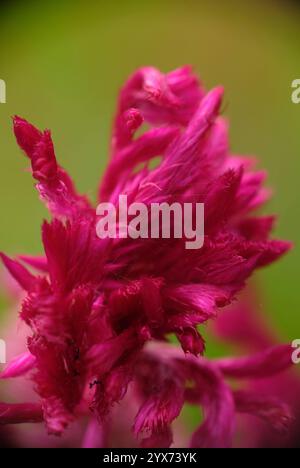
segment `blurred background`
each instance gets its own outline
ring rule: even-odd
[[[153,65],[167,72],[184,64],[191,64],[207,88],[221,83],[225,86],[224,114],[230,119],[232,148],[234,152],[259,156],[260,165],[269,171],[268,183],[274,190],[274,197],[265,210],[269,213],[277,213],[279,217],[276,235],[295,242],[295,249],[280,262],[255,275],[261,292],[259,306],[270,318],[285,340],[300,338],[299,292],[298,287],[300,252],[299,248],[300,226],[298,205],[300,160],[300,106],[291,102],[291,82],[300,76],[299,56],[300,44],[299,24],[300,12],[299,3],[290,1],[254,1],[250,2],[224,1],[129,0],[106,2],[55,0],[42,2],[24,1],[1,2],[0,27],[0,79],[5,80],[7,87],[7,104],[0,104],[0,153],[1,157],[0,184],[0,249],[11,254],[41,252],[40,225],[47,213],[39,201],[30,175],[27,171],[28,164],[16,145],[11,129],[11,116],[17,114],[28,119],[41,128],[51,128],[56,146],[57,156],[61,164],[68,169],[80,190],[94,198],[98,181],[106,162],[110,131],[118,90],[129,74],[142,65]],[[1,318],[6,314],[7,302],[3,293],[1,299]],[[208,351],[215,355],[218,351],[212,344]]]

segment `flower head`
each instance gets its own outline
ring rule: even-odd
[[[99,188],[99,200],[117,204],[119,194],[126,194],[130,202],[155,203],[205,203],[205,245],[199,250],[185,250],[184,239],[135,239],[129,238],[99,239],[96,234],[96,213],[90,201],[77,192],[70,177],[57,163],[50,131],[40,131],[19,117],[14,117],[14,130],[18,144],[30,159],[32,171],[40,197],[52,214],[52,221],[42,223],[42,238],[45,255],[38,258],[23,256],[16,261],[2,254],[4,264],[26,293],[19,316],[32,329],[28,341],[28,352],[10,364],[1,377],[16,377],[29,371],[41,403],[8,407],[0,415],[1,422],[44,421],[50,433],[61,434],[73,419],[84,413],[89,406],[103,422],[114,404],[123,398],[132,379],[139,383],[146,401],[140,408],[134,428],[136,434],[147,430],[150,434],[147,445],[167,445],[171,442],[170,423],[179,413],[186,398],[185,383],[192,376],[200,392],[196,400],[208,405],[208,412],[227,421],[232,415],[234,399],[221,378],[222,370],[195,356],[204,352],[205,345],[197,327],[215,316],[218,309],[230,303],[255,269],[273,262],[289,248],[289,243],[268,239],[274,218],[253,216],[252,211],[266,201],[268,193],[262,186],[265,176],[264,172],[253,171],[251,159],[230,154],[226,122],[219,116],[223,92],[220,87],[206,93],[187,66],[165,75],[151,67],[138,70],[121,90],[113,131],[110,161]],[[164,341],[170,332],[176,335],[184,351],[194,356],[159,359],[142,351],[147,341]],[[207,422],[193,439],[195,444],[207,445],[212,422]],[[215,440],[227,444],[233,427],[220,425]],[[143,382],[153,378],[157,379],[158,392],[154,396]],[[212,400],[222,395],[221,415],[209,406]],[[153,168],[150,163],[157,156],[162,157],[159,165]],[[170,382],[174,387],[174,396],[167,393]],[[25,264],[40,272],[34,275]],[[144,122],[149,127],[139,135]],[[193,400],[196,392],[188,392]]]
[[[294,448],[299,446],[300,426],[300,406],[299,402],[300,382],[299,373],[294,369],[278,374],[268,375],[268,372],[259,379],[251,379],[248,383],[248,390],[253,394],[259,395],[262,405],[262,411],[271,413],[268,403],[275,402],[280,403],[282,408],[289,406],[290,419],[289,430],[284,433],[274,430],[278,425],[278,412],[273,411],[274,420],[272,425],[267,425],[257,418],[249,418],[245,414],[240,422],[240,426],[247,427],[247,432],[240,430],[239,444],[245,447],[255,447],[259,448],[276,447]],[[218,318],[214,328],[218,337],[238,347],[243,353],[264,352],[278,342],[279,340],[269,323],[263,315],[259,313],[260,308],[254,305],[260,302],[252,289]]]

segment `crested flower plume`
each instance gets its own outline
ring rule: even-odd
[[[281,427],[289,418],[289,411],[282,405],[278,408],[273,401],[263,403],[258,395],[231,391],[225,378],[260,378],[267,373],[273,375],[291,364],[289,345],[276,346],[252,357],[211,362],[203,357],[205,344],[198,327],[215,317],[219,309],[231,303],[254,270],[273,262],[289,249],[289,243],[268,238],[275,218],[258,216],[252,212],[265,202],[270,193],[262,187],[266,173],[253,170],[254,160],[230,153],[226,121],[220,117],[223,90],[220,86],[207,93],[187,66],[164,75],[151,67],[141,69],[132,75],[121,91],[113,129],[110,160],[99,187],[99,201],[117,203],[120,194],[126,194],[129,203],[142,202],[149,207],[151,203],[205,203],[205,238],[203,247],[197,250],[185,250],[185,239],[135,239],[129,238],[99,239],[96,234],[96,211],[88,199],[78,193],[69,175],[57,162],[50,132],[39,130],[20,117],[14,117],[14,132],[19,145],[29,159],[39,195],[50,211],[53,220],[42,224],[43,257],[21,255],[17,260],[1,254],[4,265],[26,293],[20,312],[20,318],[31,330],[25,352],[10,363],[0,376],[3,380],[29,374],[39,401],[32,403],[0,403],[0,423],[44,422],[50,434],[60,435],[71,422],[93,412],[100,425],[92,424],[87,437],[99,441],[111,410],[127,393],[134,394],[140,406],[132,430],[143,446],[166,447],[172,443],[171,423],[179,415],[185,401],[202,405],[206,418],[190,440],[192,447],[230,446],[234,432],[236,411],[256,413]],[[164,343],[170,334],[176,335],[182,349]],[[160,163],[153,168],[152,160],[159,156]],[[264,410],[268,403],[271,411]]]
[[[288,404],[291,417],[289,421],[289,431],[276,431],[278,413],[274,412],[275,419],[272,425],[267,425],[257,418],[251,418],[247,414],[239,418],[238,431],[238,446],[250,448],[295,448],[299,447],[300,433],[300,405],[299,401],[300,387],[300,376],[296,368],[279,374],[265,375],[260,379],[250,379],[247,384],[248,391],[259,395],[262,402],[272,399],[286,406]],[[218,338],[238,347],[239,351],[245,353],[262,352],[275,345],[279,340],[265,316],[259,313],[260,308],[255,305],[262,301],[257,297],[257,293],[252,289],[242,296],[239,301],[230,307],[220,315],[214,325],[214,331]],[[267,411],[271,414],[268,406],[263,403],[265,412]],[[246,426],[247,430],[243,430]]]

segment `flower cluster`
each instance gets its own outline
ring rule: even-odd
[[[269,238],[275,217],[263,217],[252,214],[270,195],[262,186],[266,173],[253,170],[253,160],[230,153],[226,121],[219,116],[223,93],[221,86],[207,93],[187,66],[164,75],[150,66],[136,71],[121,90],[113,130],[110,161],[99,187],[99,200],[116,204],[120,194],[125,194],[130,203],[139,202],[149,206],[152,202],[205,203],[205,236],[203,248],[196,250],[185,250],[185,239],[135,239],[129,238],[99,239],[96,234],[96,213],[90,201],[77,192],[70,177],[57,162],[50,132],[42,132],[18,116],[14,118],[14,130],[18,144],[30,160],[32,171],[40,197],[52,215],[52,221],[42,223],[42,238],[45,255],[40,257],[24,256],[14,259],[1,255],[6,268],[26,292],[19,316],[31,330],[27,343],[28,350],[9,364],[0,377],[11,378],[29,374],[39,399],[38,403],[0,404],[0,423],[44,422],[50,434],[60,435],[71,422],[92,410],[103,426],[112,407],[134,386],[139,407],[133,430],[146,446],[169,446],[172,442],[171,423],[179,415],[185,400],[202,405],[207,418],[192,437],[191,446],[227,446],[231,444],[236,410],[263,413],[280,427],[289,414],[283,405],[267,410],[257,395],[231,391],[225,380],[226,376],[242,378],[277,372],[290,364],[290,348],[286,346],[275,347],[251,358],[211,362],[199,355],[204,354],[205,344],[198,327],[216,316],[218,310],[232,301],[255,269],[273,262],[289,249],[289,243]],[[162,343],[171,333],[177,337],[183,350]],[[154,167],[152,162],[158,155],[161,161]]]

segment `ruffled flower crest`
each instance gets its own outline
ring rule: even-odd
[[[229,446],[234,428],[234,412],[241,409],[255,411],[261,403],[247,395],[232,392],[224,379],[224,375],[242,378],[248,373],[255,377],[266,370],[264,356],[242,363],[231,361],[212,363],[198,356],[205,351],[205,343],[198,326],[215,317],[218,309],[230,303],[255,269],[273,262],[289,249],[289,243],[269,239],[274,218],[253,216],[252,211],[265,202],[269,194],[262,186],[266,173],[253,170],[253,163],[250,159],[230,153],[226,123],[220,115],[223,91],[220,86],[207,93],[187,66],[164,75],[154,68],[148,67],[136,71],[121,90],[113,130],[110,160],[98,190],[100,201],[108,201],[117,205],[119,194],[126,194],[129,202],[160,203],[200,202],[205,204],[205,243],[200,250],[185,250],[184,239],[99,239],[96,234],[96,212],[87,198],[78,193],[70,177],[57,161],[50,131],[40,131],[20,117],[14,117],[14,130],[18,144],[30,160],[32,172],[40,197],[52,215],[52,221],[42,223],[42,237],[45,255],[41,257],[22,256],[14,260],[2,254],[3,263],[27,294],[21,308],[20,317],[31,329],[27,352],[9,364],[2,374],[2,378],[18,377],[29,371],[41,404],[0,404],[0,423],[11,423],[44,420],[50,433],[61,434],[70,422],[90,408],[103,423],[113,405],[124,397],[131,382],[135,382],[142,402],[134,426],[135,435],[148,433],[142,444],[149,446],[167,446],[172,442],[171,423],[179,414],[185,401],[191,401],[204,406],[208,418],[192,437],[192,446]],[[144,345],[150,341],[165,341],[170,332],[176,335],[184,352],[163,347],[161,352],[144,351]],[[288,365],[287,347],[277,349],[280,368]],[[159,156],[160,164],[152,168],[152,160]],[[195,389],[186,389],[189,380],[194,381]],[[168,390],[170,383],[175,391],[171,396]],[[148,383],[154,379],[155,389]],[[40,273],[33,275],[32,268]]]

